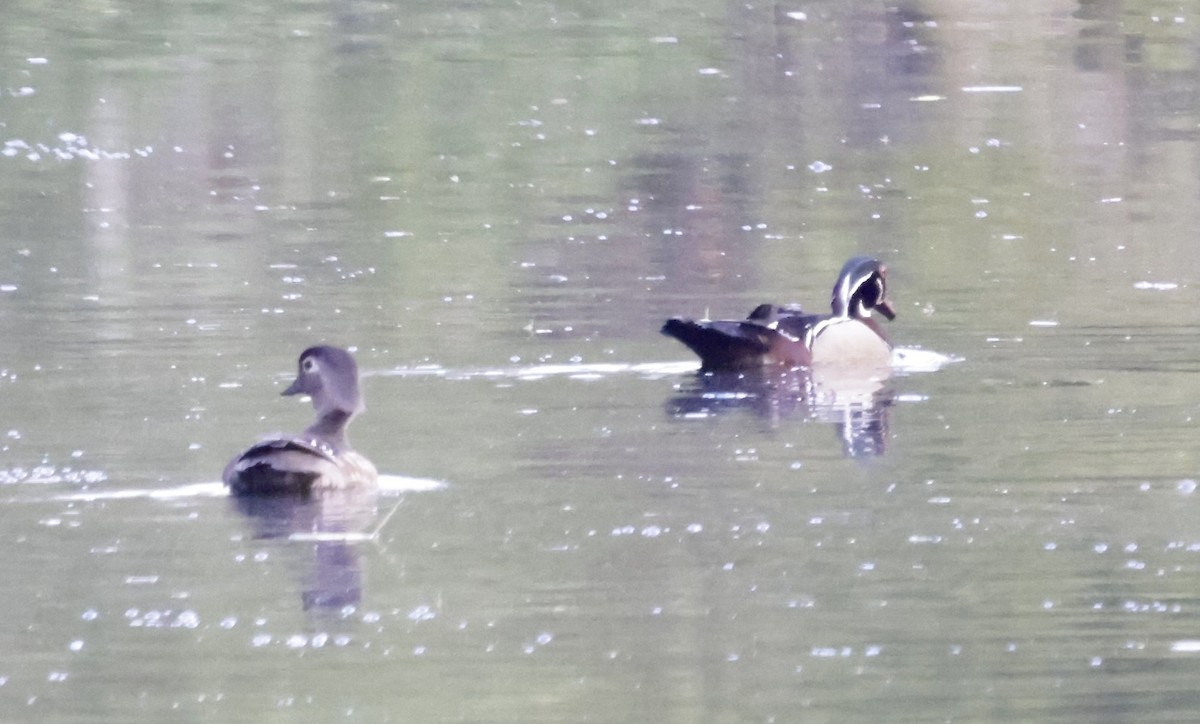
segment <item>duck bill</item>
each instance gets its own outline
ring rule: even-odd
[[[302,382],[302,378],[298,378],[292,382],[290,386],[281,393],[281,396],[291,396],[304,393]]]
[[[894,320],[896,314],[889,300],[884,300],[875,305],[875,310],[880,312],[889,321]]]

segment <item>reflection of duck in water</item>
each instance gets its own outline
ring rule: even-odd
[[[870,315],[876,309],[890,321],[896,314],[887,298],[886,269],[878,260],[861,256],[850,259],[843,267],[833,288],[830,315],[804,314],[799,307],[762,304],[744,320],[714,321],[696,321],[672,318],[663,325],[662,332],[681,341],[701,358],[702,371],[745,370],[776,364],[787,368],[811,368],[815,378],[885,378],[890,376],[892,346],[881,326]]]
[[[350,420],[366,408],[359,391],[357,365],[347,350],[329,346],[315,346],[304,351],[299,358],[297,379],[281,394],[286,395],[305,394],[311,396],[318,419],[300,435],[276,435],[258,442],[228,464],[222,478],[235,495],[307,494],[313,491],[372,488],[378,479],[374,465],[349,445],[345,432]]]
[[[234,498],[237,508],[254,522],[254,539],[281,539],[312,547],[311,565],[304,565],[302,597],[305,609],[336,609],[360,603],[363,592],[363,572],[354,541],[371,537],[363,533],[375,520],[377,497],[376,491],[343,490],[326,492],[318,496],[238,496]]]
[[[680,386],[678,394],[667,401],[667,413],[676,418],[702,418],[737,410],[748,410],[775,425],[785,418],[806,418],[833,424],[847,457],[860,457],[883,454],[886,450],[889,410],[893,402],[891,388],[880,381],[860,381],[858,385],[847,387],[834,386],[828,381],[819,382],[809,370],[774,371],[760,369],[741,372],[714,372],[697,374],[690,383]]]
[[[810,414],[815,419],[833,424],[847,457],[861,457],[884,454],[886,450],[890,409],[894,401],[891,387],[880,383],[844,384],[846,380],[818,379],[814,376],[809,403]]]

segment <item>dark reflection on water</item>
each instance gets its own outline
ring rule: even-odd
[[[698,373],[678,387],[677,393],[666,401],[666,411],[672,417],[680,420],[699,418],[745,410],[775,426],[789,419],[806,419],[831,424],[846,456],[855,458],[882,455],[886,451],[889,426],[889,411],[893,403],[894,393],[890,384],[871,381],[833,385],[816,379],[805,370],[777,371],[762,370],[746,372]]]
[[[297,572],[303,580],[302,600],[305,609],[341,609],[349,605],[359,605],[363,595],[363,576],[360,555],[353,540],[363,536],[376,521],[377,494],[341,491],[301,498],[287,496],[231,498],[237,509],[251,520],[255,539],[284,539],[295,545],[312,547],[312,555],[305,570]]]

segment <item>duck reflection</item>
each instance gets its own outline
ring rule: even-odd
[[[235,497],[231,499],[241,513],[245,514],[253,523],[255,539],[287,539],[297,545],[312,545],[312,558],[303,573],[302,601],[305,610],[337,609],[360,603],[363,592],[363,573],[356,542],[374,538],[367,530],[376,520],[378,496],[374,491],[324,491],[305,497],[281,496]]]
[[[846,457],[880,456],[886,451],[889,411],[893,403],[893,391],[886,381],[870,379],[838,378],[813,374],[805,370],[775,371],[765,368],[740,372],[718,372],[698,373],[678,388],[678,393],[666,402],[667,414],[680,419],[724,414],[737,410],[747,410],[775,425],[788,418],[808,418],[833,425]]]

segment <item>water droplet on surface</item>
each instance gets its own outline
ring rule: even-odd
[[[410,611],[407,617],[414,622],[426,621],[436,618],[436,614],[429,605],[421,605]]]

